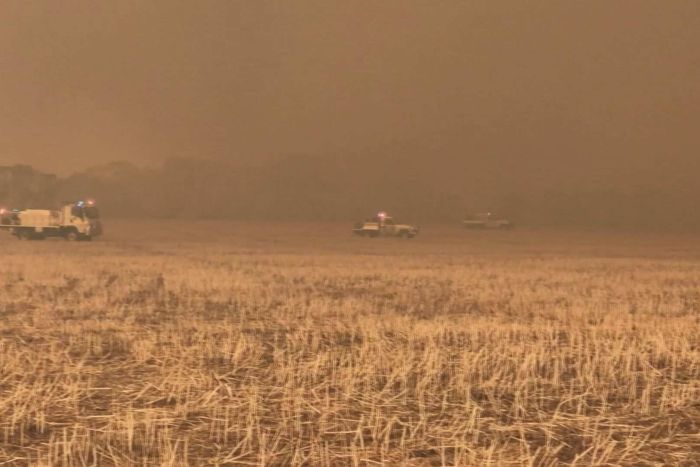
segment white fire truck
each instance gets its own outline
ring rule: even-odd
[[[0,208],[0,229],[8,231],[21,240],[42,240],[48,237],[62,237],[69,241],[84,240],[90,240],[102,234],[102,227],[99,216],[99,212],[93,200],[87,200],[65,205],[60,210],[38,209],[8,209]]]

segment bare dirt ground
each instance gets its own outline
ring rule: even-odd
[[[355,238],[346,223],[108,222],[105,238],[91,243],[19,242],[0,231],[0,463],[31,465],[700,465],[700,240],[699,236],[547,231],[467,232],[453,226],[428,226],[413,240]]]

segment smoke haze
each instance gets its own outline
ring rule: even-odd
[[[166,186],[193,187],[173,182],[173,161],[197,161],[186,170],[220,174],[223,167],[243,189],[234,196],[261,195],[271,186],[305,187],[300,202],[323,198],[316,210],[343,209],[354,212],[389,205],[420,217],[441,209],[499,208],[540,219],[566,217],[568,209],[589,215],[615,208],[632,223],[650,213],[700,221],[694,207],[700,191],[695,180],[700,170],[698,125],[700,118],[700,3],[694,1],[491,2],[487,1],[369,1],[335,2],[308,0],[301,2],[156,1],[91,2],[7,1],[0,4],[0,165],[26,164],[64,177],[118,160],[145,166],[139,173],[162,190],[148,192],[171,210],[188,197],[181,194],[166,202]],[[269,196],[261,208],[271,210],[280,199],[297,196],[298,187]],[[556,194],[558,207],[534,209]],[[235,193],[223,189],[207,197],[233,197]],[[321,184],[303,183],[310,175]]]

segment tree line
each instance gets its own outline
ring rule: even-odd
[[[387,210],[408,221],[425,222],[458,222],[468,212],[491,211],[511,218],[520,224],[539,225],[659,229],[700,229],[700,214],[695,208],[696,193],[689,189],[661,190],[650,187],[598,187],[589,190],[542,187],[510,186],[499,181],[498,176],[481,173],[472,177],[465,176],[463,183],[448,184],[420,173],[415,168],[373,161],[353,161],[305,156],[291,156],[257,164],[238,164],[224,161],[170,158],[159,166],[146,168],[125,162],[115,162],[86,169],[64,177],[43,173],[27,166],[0,167],[0,206],[21,208],[58,206],[63,202],[86,198],[96,198],[104,215],[109,217],[266,220],[351,220],[366,217],[378,210]]]

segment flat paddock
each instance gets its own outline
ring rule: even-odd
[[[308,465],[462,465],[700,463],[700,236],[684,234],[609,233],[523,229],[510,232],[473,232],[446,225],[424,226],[415,240],[353,237],[348,223],[107,221],[105,237],[93,242],[20,242],[0,231],[0,460],[47,465],[185,465],[189,464]]]

